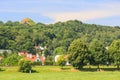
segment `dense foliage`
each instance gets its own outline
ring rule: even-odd
[[[3,58],[2,63],[2,65],[7,66],[17,66],[19,61],[22,57],[17,55],[18,54],[9,54],[9,56],[5,58]]]
[[[92,54],[92,59],[91,57],[92,63],[92,64],[97,65],[98,65],[98,70],[100,70],[99,65],[105,65],[107,61],[107,57],[105,56],[107,56],[105,52],[106,49],[105,48],[102,43],[98,40],[94,39],[91,43],[89,47]]]
[[[73,66],[74,67],[77,69],[79,69],[83,68],[83,66],[87,64],[88,62],[89,64],[90,59],[90,55],[91,55],[89,50],[88,49],[88,48],[85,43],[84,43],[79,39],[75,40],[71,43],[71,44],[68,50],[69,55],[70,53],[69,60],[70,62]]]
[[[91,57],[94,59],[90,60],[91,61],[96,65],[101,65],[105,64],[107,60],[110,60],[107,58],[111,58],[111,60],[114,64],[116,61],[117,60],[118,62],[116,63],[120,62],[116,57],[116,59],[112,57],[109,56],[109,54],[113,54],[111,51],[106,54],[105,47],[110,46],[111,43],[115,40],[116,40],[120,39],[120,33],[119,35],[120,29],[120,27],[116,26],[112,27],[108,26],[97,25],[93,24],[87,24],[80,22],[82,21],[75,20],[71,20],[64,22],[58,22],[54,24],[50,24],[36,23],[34,21],[30,20],[27,17],[27,21],[29,22],[25,22],[24,19],[22,24],[19,22],[15,22],[9,21],[5,23],[1,21],[0,22],[0,49],[5,49],[12,50],[14,54],[20,51],[22,51],[29,52],[34,54],[36,53],[34,45],[35,46],[46,46],[47,48],[44,53],[46,57],[52,55],[53,56],[57,54],[67,54],[68,51],[69,53],[68,49],[70,45],[74,40],[79,38],[83,43],[82,44],[86,43],[85,44],[91,52],[92,53]],[[0,55],[7,59],[8,56],[4,51],[4,54]],[[14,56],[12,56],[7,60],[13,60]],[[120,49],[114,49],[116,52],[116,50],[118,51]],[[117,44],[116,46],[118,46]],[[49,60],[48,61],[49,63]]]
[[[118,69],[120,65],[120,39],[118,40],[114,40],[111,45],[110,45],[108,49],[110,57],[112,58],[114,63],[117,67]]]
[[[21,60],[20,62],[19,60],[19,67],[20,65],[19,70],[20,72],[29,73],[33,72],[32,71],[32,63],[29,61],[25,60]]]
[[[47,46],[48,51],[51,53],[55,50],[55,52],[59,52],[61,50],[58,50],[58,49],[62,49],[62,50],[64,54],[66,53],[71,42],[75,39],[80,38],[89,45],[93,40],[94,39],[99,39],[100,42],[105,46],[109,45],[115,39],[119,39],[120,37],[120,33],[119,35],[120,29],[119,27],[112,27],[96,25],[92,24],[93,25],[87,24],[85,24],[79,21],[76,20],[74,21],[60,22],[53,24],[46,25],[41,23],[38,23],[32,26],[21,24],[18,22],[13,22],[9,21],[5,23],[1,23],[0,26],[0,49],[9,49],[15,51],[25,51],[35,53],[35,51],[34,46],[36,45]],[[57,49],[56,51],[56,47]]]

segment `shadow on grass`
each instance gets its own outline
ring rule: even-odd
[[[99,70],[96,68],[82,68],[84,69],[80,69],[80,71],[89,72],[87,71],[92,72],[96,72],[96,71],[101,72],[104,71],[102,72],[107,71],[120,71],[120,69],[114,68],[100,68],[100,70]]]
[[[3,71],[5,71],[5,69],[0,68],[0,72]]]
[[[60,68],[63,70],[70,70],[72,68]]]

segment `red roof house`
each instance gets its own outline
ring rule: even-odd
[[[19,52],[18,55],[21,56],[25,56],[25,59],[29,60],[33,62],[38,62],[41,61],[44,65],[45,58],[42,54],[42,56],[37,55],[39,54],[34,55],[31,53],[23,52]]]

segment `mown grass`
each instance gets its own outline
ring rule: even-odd
[[[22,73],[17,71],[18,69],[18,67],[4,67],[5,71],[1,71],[0,74],[0,80],[120,80],[120,71],[103,71],[99,72],[93,71],[95,72],[91,71],[83,71],[85,70],[79,71],[74,69],[70,66],[64,67],[64,69],[60,69],[60,67],[54,66],[35,66],[37,67],[33,67],[33,69],[39,71],[36,73]],[[85,67],[85,69],[90,69],[86,67]],[[111,69],[114,67],[110,67]],[[95,69],[97,68],[92,68]]]

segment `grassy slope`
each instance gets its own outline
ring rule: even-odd
[[[29,74],[17,72],[17,68],[15,67],[6,68],[6,70],[2,72],[0,72],[0,80],[120,80],[120,72],[116,71],[112,72],[113,71],[109,71],[105,72],[106,71],[100,72],[83,72],[74,70],[70,70],[68,67],[66,70],[61,70],[57,67],[47,66],[44,66],[40,67],[35,67],[34,69],[40,72],[36,73]]]

